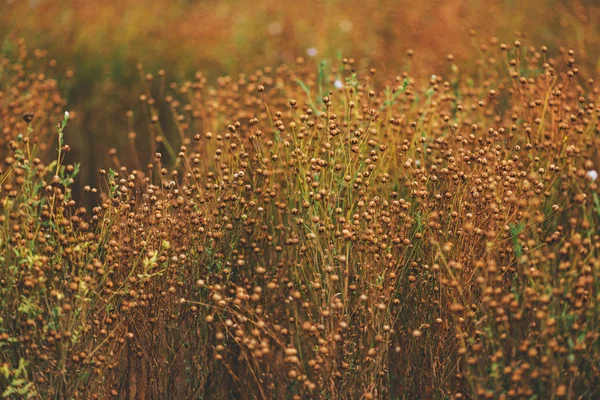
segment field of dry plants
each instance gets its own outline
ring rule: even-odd
[[[149,0],[143,2],[40,0],[2,3],[0,13],[0,396],[14,399],[600,399],[600,141],[600,63],[600,8],[592,1],[535,0],[523,6],[511,1],[479,2],[332,0],[289,2]]]

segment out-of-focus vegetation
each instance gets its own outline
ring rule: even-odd
[[[30,2],[2,4],[3,56],[0,74],[0,395],[6,398],[75,399],[101,398],[156,399],[235,398],[296,399],[497,398],[592,399],[600,397],[599,288],[600,258],[600,206],[598,180],[600,139],[597,73],[597,10],[593,3],[537,1],[525,6],[502,2],[315,2],[271,3],[166,1],[124,2]]]
[[[71,141],[73,159],[82,162],[81,182],[94,185],[96,170],[109,161],[105,155],[111,147],[124,148],[128,145],[126,110],[135,107],[139,90],[139,75],[134,66],[141,62],[147,71],[155,73],[164,67],[170,79],[191,79],[198,70],[212,80],[222,75],[248,73],[268,65],[273,67],[292,62],[299,56],[307,57],[315,65],[322,60],[337,60],[341,57],[354,57],[361,66],[372,66],[391,74],[407,71],[416,76],[447,72],[451,65],[445,62],[447,54],[453,54],[461,71],[478,74],[484,67],[486,56],[480,46],[491,47],[490,39],[496,37],[505,42],[523,36],[532,43],[548,46],[553,53],[562,47],[576,50],[581,68],[596,71],[599,53],[600,8],[595,2],[583,0],[489,1],[354,1],[190,1],[147,0],[134,2],[87,0],[29,0],[3,2],[0,6],[0,34],[12,34],[24,39],[29,49],[44,48],[57,63],[53,77],[62,85],[62,94],[76,115],[70,124],[75,132]],[[469,30],[477,31],[477,39],[470,38]],[[414,57],[406,57],[407,50],[414,50]],[[76,189],[76,197],[80,197],[81,186]],[[150,157],[147,146],[142,150]]]

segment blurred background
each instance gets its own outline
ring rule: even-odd
[[[360,0],[259,1],[251,0],[151,0],[135,1],[107,0],[5,0],[0,3],[0,27],[3,63],[21,63],[57,85],[52,112],[61,108],[70,110],[74,117],[67,129],[67,141],[72,148],[69,158],[82,163],[79,185],[97,184],[97,168],[111,166],[109,148],[125,149],[128,143],[128,110],[135,108],[141,91],[141,75],[137,65],[142,63],[144,73],[154,73],[164,68],[167,81],[184,81],[200,70],[212,85],[219,76],[253,71],[257,68],[295,62],[298,56],[316,65],[322,60],[338,60],[342,57],[354,57],[359,65],[377,68],[388,75],[407,71],[411,76],[442,74],[450,67],[446,55],[453,54],[453,63],[463,70],[481,67],[482,48],[518,39],[535,46],[547,45],[550,52],[556,53],[567,48],[576,50],[579,67],[594,71],[598,71],[600,6],[593,0],[487,0],[483,1],[413,0],[386,1]],[[410,48],[415,56],[406,56]]]

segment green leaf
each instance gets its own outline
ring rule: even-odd
[[[4,398],[8,398],[17,391],[11,386],[9,386],[2,394],[2,395]]]
[[[389,86],[385,88],[386,95],[386,99],[383,104],[380,108],[379,110],[381,111],[385,109],[385,108],[395,104],[397,99],[401,94],[405,92],[408,87],[409,83],[409,80],[405,78],[403,82],[403,85],[399,88],[393,93],[389,87]]]
[[[8,364],[2,363],[4,364],[0,364],[0,373],[7,380],[10,375],[10,371],[8,367]]]
[[[296,83],[300,86],[305,93],[306,93],[309,107],[314,111],[312,112],[318,113],[320,112],[315,105],[311,96],[310,88],[301,80],[300,79],[296,79]]]

